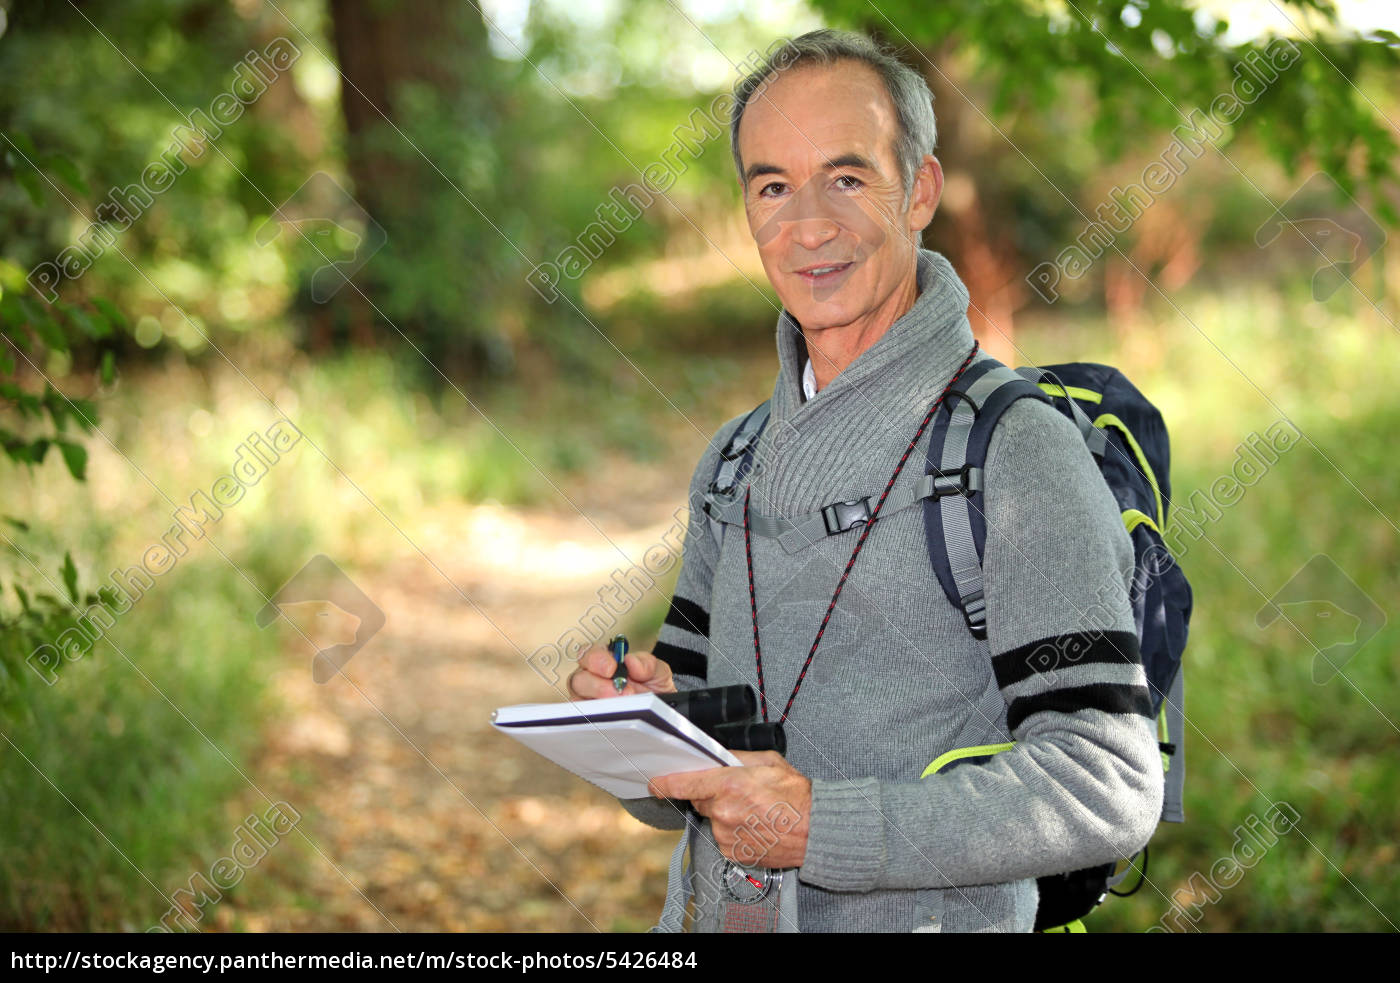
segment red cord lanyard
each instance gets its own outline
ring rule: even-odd
[[[972,350],[929,409],[894,470],[860,535],[846,564],[779,722],[785,723],[804,679],[815,655],[840,594],[887,497],[911,454],[950,390],[970,364],[978,350],[979,344],[975,341]],[[743,514],[745,547],[757,673],[763,722],[769,721],[757,618],[756,595],[751,548],[751,537],[749,519],[750,484],[746,489]]]

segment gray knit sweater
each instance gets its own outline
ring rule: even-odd
[[[932,573],[919,506],[880,515],[859,555],[787,721],[788,761],[814,781],[809,840],[796,894],[801,931],[1029,931],[1037,904],[1035,877],[1128,856],[1147,842],[1159,818],[1164,779],[1127,595],[1134,558],[1117,506],[1074,426],[1047,404],[1021,399],[1006,413],[990,444],[985,475],[987,642],[975,640]],[[797,324],[784,311],[777,325],[779,370],[752,488],[752,512],[791,517],[866,495],[875,502],[925,413],[972,348],[966,289],[942,255],[920,250],[916,305],[811,400],[804,401],[800,381],[806,350]],[[757,682],[743,530],[730,526],[720,549],[698,507],[738,417],[719,428],[690,482],[691,518],[677,590],[654,651],[670,663],[681,688]],[[789,552],[775,539],[752,538],[759,632],[770,717],[779,718],[860,531],[859,527]],[[727,903],[712,874],[720,857],[706,821],[691,845],[698,930],[715,928]],[[622,803],[633,816],[659,828],[682,829],[680,804],[643,798]],[[953,749],[1012,741],[1014,748],[919,777],[934,759]],[[921,447],[907,463],[894,491],[913,484],[924,471]],[[1039,653],[1047,643],[1076,656],[1048,669]]]

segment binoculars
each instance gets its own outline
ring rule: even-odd
[[[733,685],[658,695],[660,699],[731,751],[756,751],[773,750],[783,755],[786,751],[786,742],[781,723],[756,722],[757,702],[752,686]]]

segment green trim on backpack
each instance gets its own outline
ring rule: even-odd
[[[1049,934],[1053,933],[1062,934],[1079,934],[1083,933],[1087,934],[1087,929],[1084,925],[1082,919],[1076,919],[1061,926],[1046,929],[1040,934]]]
[[[1131,534],[1136,527],[1144,524],[1161,535],[1161,531],[1157,524],[1151,517],[1137,509],[1127,509],[1122,512],[1122,518],[1127,532]]]
[[[1170,743],[1170,735],[1166,717],[1167,700],[1163,700],[1158,716],[1158,735],[1160,744]],[[1164,774],[1170,771],[1170,755],[1165,751],[1161,751]]]
[[[1154,472],[1141,447],[1127,426],[1114,414],[1103,414],[1093,421],[1094,426],[1100,428],[1110,425],[1121,433],[1133,451],[1143,475],[1152,487],[1157,507],[1157,515],[1156,519],[1159,530],[1165,527],[1165,517],[1160,487]]]
[[[1072,397],[1086,402],[1101,403],[1102,399],[1102,394],[1085,388],[1069,386],[1067,387],[1041,381],[1038,386],[1049,395],[1061,397]]]

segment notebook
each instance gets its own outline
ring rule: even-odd
[[[602,699],[548,704],[523,704],[499,708],[491,714],[492,725],[499,731],[620,799],[649,798],[648,780],[667,774],[742,764],[737,757],[654,694],[639,694]]]

